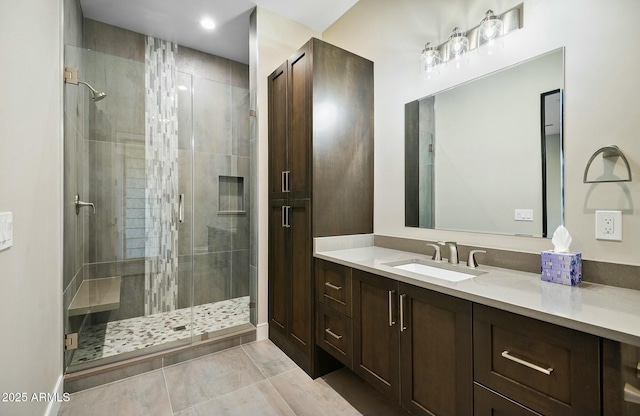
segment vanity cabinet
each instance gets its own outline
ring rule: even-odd
[[[372,233],[373,229],[373,62],[317,39],[311,39],[268,77],[269,205],[269,332],[269,338],[309,374],[315,377],[327,371],[324,360],[327,355],[316,349],[314,264],[312,242],[314,237]]]
[[[476,404],[477,414],[494,414],[480,409],[491,408],[492,397],[496,399],[496,407],[502,404],[501,395],[542,415],[600,415],[600,339],[595,336],[482,305],[474,304],[473,310],[474,364],[474,378],[477,383],[497,393]],[[482,402],[484,407],[479,408]]]
[[[351,294],[352,284],[351,268],[322,260],[316,259],[316,283],[317,305],[316,343],[322,348],[349,368],[353,367],[352,356],[353,336],[352,323],[352,298]]]
[[[472,326],[470,302],[357,270],[352,270],[353,310],[353,370],[389,397],[399,400],[402,406],[414,414],[447,415],[472,414]]]

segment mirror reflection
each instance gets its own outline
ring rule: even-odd
[[[461,85],[409,103],[405,107],[405,224],[410,227],[547,237],[563,222],[562,94],[564,77],[563,61],[564,49],[554,51]]]

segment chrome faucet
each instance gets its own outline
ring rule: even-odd
[[[448,262],[452,264],[458,264],[459,262],[457,244],[456,242],[444,242],[440,241],[439,244],[448,246],[449,250],[449,255]]]
[[[478,253],[482,253],[486,254],[486,250],[471,250],[469,254],[467,263],[467,267],[471,268],[475,268],[479,266],[475,258],[475,254]]]
[[[436,244],[431,244],[429,243],[426,245],[434,248],[434,253],[432,257],[432,260],[439,262],[442,261],[441,254],[440,246]]]

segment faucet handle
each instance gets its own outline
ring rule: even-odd
[[[441,255],[440,246],[436,244],[431,244],[429,243],[426,245],[434,248],[434,253],[432,257],[432,260],[437,261],[442,261]]]
[[[478,253],[482,253],[486,254],[486,250],[471,250],[469,254],[467,263],[467,267],[471,268],[475,268],[479,266],[475,258],[475,254]]]

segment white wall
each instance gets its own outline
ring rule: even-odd
[[[0,346],[0,392],[28,393],[28,403],[0,403],[0,415],[45,415],[49,402],[30,401],[32,393],[52,393],[61,387],[62,367],[62,170],[62,75],[61,61],[62,5],[60,0],[27,0],[16,2],[2,1],[0,8],[0,121],[0,211],[12,211],[14,218],[14,246],[0,253],[0,332],[2,339]],[[52,414],[57,412],[54,404]]]
[[[375,62],[375,233],[431,240],[449,239],[462,243],[533,252],[550,249],[550,241],[544,239],[419,229],[404,227],[404,147],[404,104],[408,102],[562,46],[566,46],[565,87],[565,224],[573,236],[572,250],[581,251],[586,259],[640,265],[640,216],[634,209],[640,202],[640,179],[624,184],[600,184],[593,186],[581,183],[586,162],[594,151],[607,144],[617,144],[626,154],[636,178],[640,177],[640,139],[640,119],[637,115],[637,101],[640,96],[640,54],[629,53],[629,44],[618,40],[623,27],[624,39],[640,39],[640,3],[636,0],[618,0],[606,3],[606,19],[602,18],[604,3],[600,0],[524,0],[524,28],[506,38],[506,53],[498,57],[472,56],[468,66],[456,72],[444,71],[436,80],[422,81],[417,72],[419,54],[427,40],[437,43],[445,41],[453,27],[470,28],[477,25],[487,9],[503,12],[519,4],[521,0],[471,0],[452,2],[436,0],[404,0],[400,2],[384,0],[361,0],[322,35],[324,40],[366,57]],[[623,242],[596,241],[594,235],[595,209],[623,209]]]
[[[306,27],[262,8],[257,8],[257,47],[258,51],[257,64],[257,115],[259,124],[258,129],[258,178],[259,198],[258,205],[259,219],[258,242],[258,313],[259,337],[265,333],[262,329],[268,320],[268,215],[270,211],[268,204],[268,110],[267,96],[268,92],[267,79],[272,72],[302,46],[312,37],[321,38],[321,34]]]

